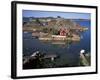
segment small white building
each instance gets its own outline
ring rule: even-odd
[[[66,36],[54,35],[52,35],[53,40],[66,40]]]

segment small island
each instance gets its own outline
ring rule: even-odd
[[[57,41],[55,40],[60,41],[69,41],[67,40],[74,41],[80,41],[80,32],[82,32],[88,30],[88,28],[84,26],[81,26],[78,24],[72,19],[73,20],[69,19],[65,19],[59,16],[56,17],[58,18],[48,17],[43,17],[37,18],[39,17],[33,17],[29,18],[29,21],[27,22],[23,22],[24,28],[23,26],[23,31],[26,32],[32,32],[32,36],[39,39],[40,40],[47,41],[52,41],[50,40],[55,41]]]

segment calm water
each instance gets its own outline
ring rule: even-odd
[[[75,21],[82,26],[85,26],[89,28],[87,31],[83,32],[79,35],[81,35],[81,40],[78,42],[72,42],[71,44],[59,45],[54,45],[50,43],[44,43],[38,40],[39,39],[32,38],[31,33],[23,33],[23,39],[24,37],[23,42],[23,54],[26,55],[30,55],[34,52],[39,50],[40,51],[47,54],[50,53],[55,53],[60,56],[57,60],[56,58],[55,64],[58,65],[63,65],[67,64],[71,66],[75,66],[78,65],[79,61],[79,53],[81,49],[85,49],[86,51],[86,53],[90,53],[91,49],[90,51],[90,21]]]

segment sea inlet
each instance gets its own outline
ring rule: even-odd
[[[75,22],[81,25],[81,26],[85,26],[89,29],[84,32],[81,32],[80,35],[80,40],[78,41],[65,41],[67,42],[63,41],[59,42],[55,41],[42,41],[37,38],[32,36],[32,32],[23,32],[23,69],[33,69],[48,68],[66,67],[74,67],[83,66],[81,65],[80,64],[80,52],[83,48],[85,51],[85,53],[90,55],[91,47],[90,49],[91,43],[91,39],[90,32],[91,34],[90,28],[91,24],[90,26],[90,21],[82,21],[76,20]],[[24,58],[28,60],[29,57],[31,57],[33,53],[37,52],[39,57],[36,59],[34,58],[29,60],[29,61],[33,62],[31,63],[24,64]],[[55,56],[54,59],[52,57],[48,58],[48,54],[50,56]],[[39,56],[39,54],[42,54],[42,57],[41,55]]]

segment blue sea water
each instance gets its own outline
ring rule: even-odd
[[[60,56],[56,61],[56,63],[55,61],[56,65],[62,65],[67,64],[71,66],[75,66],[79,64],[79,58],[80,50],[84,49],[86,52],[87,53],[91,53],[91,27],[90,23],[91,25],[90,21],[80,21],[78,21],[80,20],[74,21],[82,26],[88,27],[88,30],[83,32],[81,32],[80,36],[82,37],[80,41],[78,42],[72,42],[71,44],[61,45],[54,45],[50,43],[44,43],[38,40],[39,39],[32,38],[32,37],[31,33],[23,33],[23,54],[26,55],[30,55],[34,52],[38,50],[39,51],[47,54],[50,53],[55,53]]]

